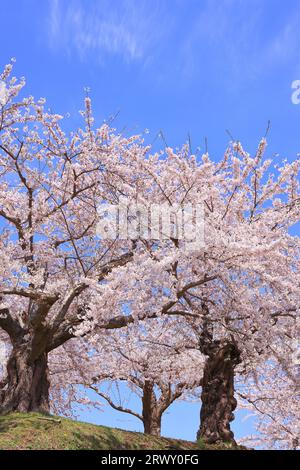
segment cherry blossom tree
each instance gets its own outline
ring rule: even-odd
[[[123,301],[130,305],[132,318],[141,318],[144,314],[149,318],[167,315],[185,318],[191,328],[198,330],[198,348],[206,357],[202,387],[201,423],[198,436],[209,442],[226,441],[235,442],[230,426],[237,403],[234,393],[234,375],[245,373],[261,361],[266,361],[273,355],[272,346],[278,334],[282,334],[286,337],[299,316],[299,237],[291,235],[290,229],[299,219],[299,160],[278,164],[265,157],[266,140],[262,139],[253,158],[244,150],[239,142],[232,143],[221,161],[213,162],[206,153],[201,159],[191,154],[186,146],[177,151],[167,148],[165,155],[155,155],[141,163],[143,170],[152,179],[151,201],[157,204],[166,204],[172,209],[184,204],[189,206],[204,205],[205,244],[191,249],[179,232],[181,227],[166,240],[144,239],[146,250],[135,257],[135,262],[122,267],[122,277],[127,278],[126,290],[122,289],[121,277],[109,276],[111,289],[118,294],[108,299],[104,292],[102,305],[104,309],[112,303],[114,311],[120,309]]]
[[[0,105],[0,208],[1,228],[0,243],[2,259],[0,277],[0,328],[6,333],[11,349],[7,364],[7,373],[1,382],[0,409],[2,413],[10,411],[49,410],[48,391],[48,354],[71,338],[89,331],[98,321],[105,329],[123,326],[122,320],[113,318],[113,312],[107,310],[104,316],[99,317],[96,308],[93,312],[87,306],[92,297],[95,305],[102,301],[96,287],[104,282],[108,273],[131,260],[133,255],[132,241],[104,240],[96,236],[97,208],[105,202],[116,203],[120,194],[129,193],[133,171],[127,168],[135,159],[144,158],[145,148],[134,138],[126,138],[115,134],[106,125],[94,130],[90,99],[86,97],[83,115],[85,127],[67,135],[60,124],[61,116],[45,111],[44,99],[36,101],[31,97],[18,100],[18,95],[25,83],[11,76],[12,67],[10,63],[0,77],[5,86],[5,96]]]
[[[295,329],[299,316],[299,237],[292,235],[291,227],[299,221],[299,160],[278,162],[265,158],[266,138],[262,139],[253,157],[237,142],[231,142],[222,159],[215,162],[207,155],[192,155],[188,145],[176,150],[169,148],[152,155],[137,137],[124,138],[106,126],[94,127],[90,98],[85,99],[84,128],[66,135],[60,122],[62,117],[46,111],[43,100],[36,101],[31,97],[20,101],[17,97],[24,83],[10,77],[11,66],[7,66],[1,78],[5,85],[5,93],[0,106],[0,172],[1,178],[0,201],[2,264],[0,274],[0,325],[10,354],[7,365],[7,375],[1,383],[0,412],[12,410],[49,410],[48,354],[72,338],[127,326],[142,321],[180,319],[183,331],[191,331],[186,338],[186,351],[192,347],[205,356],[205,366],[199,371],[198,382],[202,381],[200,437],[209,442],[226,441],[235,442],[230,426],[237,403],[234,383],[235,375],[248,377],[256,369],[276,360],[276,347],[295,337]],[[99,208],[107,204],[120,205],[120,199],[125,208],[118,228],[127,228],[127,237],[107,235],[95,236]]]
[[[299,437],[300,433],[299,424],[300,413],[299,408],[299,389],[300,355],[299,340],[295,339],[299,337],[299,327],[295,324],[294,335],[279,335],[272,347],[274,353],[272,358],[257,367],[243,379],[239,387],[238,396],[241,407],[250,410],[251,416],[255,416],[256,435],[252,435],[242,440],[248,445],[271,449],[298,449],[300,445]]]
[[[142,421],[145,434],[161,435],[161,422],[163,414],[175,400],[186,397],[190,393],[194,392],[200,384],[201,370],[203,366],[203,356],[198,350],[182,350],[186,341],[177,322],[166,319],[137,322],[124,330],[113,330],[108,334],[96,334],[90,341],[72,342],[57,350],[50,362],[52,395],[56,409],[72,409],[76,412],[77,405],[83,402],[99,408],[100,404],[91,398],[89,394],[84,397],[83,386],[88,391],[93,391],[99,397],[103,399],[114,409],[121,412],[130,414]],[[141,411],[128,407],[124,395],[119,390],[120,382],[126,383],[129,390],[139,398]]]

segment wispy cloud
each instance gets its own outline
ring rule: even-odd
[[[238,87],[252,80],[261,78],[262,74],[273,73],[275,67],[295,63],[300,65],[298,58],[300,10],[297,2],[282,11],[285,13],[274,22],[272,14],[272,4],[278,0],[179,0],[49,0],[48,33],[49,44],[55,50],[61,50],[69,54],[72,58],[78,55],[80,59],[106,65],[109,59],[116,57],[126,63],[137,63],[147,67],[147,72],[151,72],[154,81],[161,83],[171,81],[188,84],[190,80],[201,78],[206,75],[217,82],[222,79],[223,86]]]
[[[127,62],[141,60],[145,60],[151,49],[158,42],[163,30],[160,26],[161,4],[155,0],[151,0],[151,12],[144,0],[117,0],[113,2],[106,0],[84,2],[83,0],[52,0],[49,4],[50,12],[48,23],[48,29],[49,41],[52,48],[61,48],[70,53],[77,52],[82,60],[90,58],[103,62],[107,56],[118,56]]]
[[[281,27],[268,43],[265,49],[265,58],[269,63],[280,64],[286,64],[292,62],[294,62],[296,69],[300,70],[299,50],[300,42],[299,30],[300,18],[300,9],[298,5],[297,8],[290,10]]]
[[[287,9],[286,15],[278,19],[275,25],[272,19],[272,2],[260,0],[206,0],[195,17],[193,23],[180,48],[182,60],[182,69],[187,77],[207,73],[216,78],[221,76],[234,86],[239,82],[246,82],[260,77],[262,73],[274,71],[274,67],[298,61],[297,52],[299,40],[299,30],[300,12],[299,7]]]
[[[246,0],[224,0],[221,2],[217,0],[208,0],[203,3],[203,7],[195,18],[189,33],[183,42],[181,50],[184,62],[183,67],[187,76],[194,74],[196,70],[202,69],[202,73],[207,72],[206,64],[210,64],[215,74],[221,71],[226,74],[234,75],[239,74],[246,69],[248,73],[253,73],[251,65],[255,60],[258,44],[258,36],[260,28],[261,14],[261,9],[258,0],[251,0],[251,7]]]

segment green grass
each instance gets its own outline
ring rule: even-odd
[[[102,450],[106,449],[113,450],[136,450],[140,449],[155,450],[185,449],[186,450],[199,449],[199,445],[195,442],[191,442],[174,439],[161,438],[123,430],[90,424],[63,418],[53,417],[49,421],[49,417],[38,413],[13,413],[8,415],[0,416],[0,450],[7,450],[50,449],[55,450]],[[211,450],[228,449],[228,446],[224,445],[206,446],[203,443],[200,448]]]

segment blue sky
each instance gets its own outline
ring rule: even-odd
[[[193,150],[197,147],[204,149],[204,139],[208,138],[208,150],[216,160],[221,156],[228,141],[226,129],[248,149],[253,150],[265,132],[268,120],[271,121],[268,152],[272,155],[277,153],[290,159],[300,152],[300,105],[291,104],[292,82],[300,78],[300,2],[295,0],[170,0],[0,0],[1,21],[0,38],[0,67],[16,56],[15,74],[27,78],[27,92],[37,97],[46,97],[50,108],[62,114],[70,113],[69,126],[79,121],[78,111],[82,106],[85,87],[89,87],[96,119],[100,122],[120,110],[115,126],[130,133],[142,133],[147,127],[153,139],[161,129],[169,146],[181,145],[190,133]],[[165,420],[164,433],[185,438],[194,437],[198,421],[198,408],[194,405],[176,404]],[[129,428],[128,417],[107,412],[89,419]],[[241,433],[245,428],[239,421],[235,426]]]
[[[174,402],[164,414],[162,420],[162,435],[170,437],[179,438],[194,441],[199,427],[200,415],[200,403],[195,399],[188,402],[179,400]],[[99,411],[82,411],[78,412],[78,419],[106,426],[111,426],[132,431],[136,431],[143,432],[143,426],[140,420],[129,414],[119,412],[114,410],[107,404],[103,401],[103,408]],[[231,426],[236,438],[240,438],[249,435],[255,431],[253,425],[254,419],[247,410],[241,410],[236,413],[236,417]],[[141,413],[141,400],[134,394],[121,382],[118,387],[120,393],[113,392],[111,396],[116,404],[120,404],[119,397],[121,397],[123,406],[134,410]],[[97,400],[97,395],[93,392],[88,394],[92,400]],[[108,391],[104,385],[103,391]]]
[[[1,44],[0,63],[5,63],[12,57],[17,57],[16,74],[26,76],[28,91],[38,97],[46,97],[50,107],[61,113],[70,112],[73,119],[78,119],[78,110],[82,105],[85,87],[90,87],[96,116],[101,121],[120,109],[117,125],[121,130],[124,126],[130,132],[141,132],[148,127],[153,137],[162,128],[169,146],[180,145],[190,132],[193,147],[204,147],[204,138],[207,137],[210,152],[218,159],[228,140],[227,129],[251,151],[265,131],[269,118],[272,126],[269,136],[269,150],[290,157],[300,151],[299,138],[300,107],[291,103],[291,82],[300,78],[299,41],[300,5],[298,1],[264,0],[18,0],[0,0],[2,21],[0,33]]]

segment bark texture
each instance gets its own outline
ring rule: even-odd
[[[153,382],[149,381],[145,381],[143,389],[142,408],[142,419],[144,427],[144,433],[153,435],[160,436],[161,432],[161,422],[162,414],[158,405],[154,391],[154,386]]]
[[[234,419],[234,411],[237,405],[237,402],[234,396],[234,370],[236,366],[240,361],[239,356],[239,352],[234,344],[226,341],[222,344],[215,340],[211,345],[208,357],[205,365],[202,383],[202,390],[201,399],[202,403],[200,415],[200,428],[196,438],[201,438],[208,443],[225,442],[230,442],[235,444],[234,435],[230,428],[230,424]]]
[[[13,411],[25,412],[36,411],[49,413],[49,391],[48,368],[48,356],[47,352],[43,350],[38,355],[33,354],[32,346],[30,342],[24,341],[20,344],[15,344],[12,349],[7,366],[7,376],[1,388],[0,397],[0,410],[1,414]]]
[[[230,428],[230,424],[234,419],[234,411],[237,405],[237,402],[234,396],[234,380],[235,368],[241,361],[240,356],[240,352],[233,336],[222,340],[214,339],[213,329],[208,308],[203,302],[202,308],[204,319],[202,332],[199,338],[199,349],[206,357],[206,361],[203,374],[201,399],[202,403],[200,414],[200,427],[197,434],[197,439],[202,438],[206,443],[229,442],[235,445],[234,435]]]

